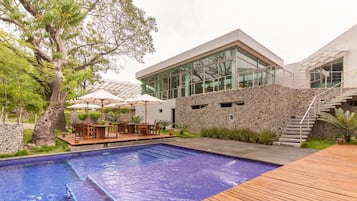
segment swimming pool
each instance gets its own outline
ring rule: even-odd
[[[7,200],[76,200],[80,201],[123,200],[201,200],[276,168],[277,165],[237,158],[230,157],[161,144],[149,145],[84,152],[31,159],[2,161],[0,167],[0,201]]]

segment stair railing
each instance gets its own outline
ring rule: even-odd
[[[302,142],[302,125],[305,119],[307,118],[307,126],[309,129],[310,125],[310,118],[311,110],[313,109],[312,114],[313,112],[313,116],[316,116],[317,112],[320,107],[320,102],[321,102],[319,98],[326,93],[331,90],[340,86],[340,96],[343,92],[343,84],[344,80],[336,84],[324,91],[320,93],[313,97],[313,98],[299,124],[300,126],[300,145]],[[315,101],[318,100],[320,101]]]

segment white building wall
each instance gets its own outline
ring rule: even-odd
[[[357,41],[354,41],[356,46],[355,48],[356,48],[355,50],[350,50],[348,54],[344,58],[344,75],[343,73],[344,79],[344,87],[347,88],[356,88],[357,86],[357,46]],[[357,32],[356,34],[356,39],[357,37]]]
[[[147,123],[152,124],[156,121],[163,120],[167,120],[171,122],[172,124],[172,109],[176,108],[175,107],[175,99],[168,99],[170,100],[165,100],[165,103],[157,104],[147,104]],[[135,115],[137,116],[141,116],[143,117],[143,121],[141,122],[144,122],[145,114],[145,106],[143,105],[138,105],[140,106],[135,106]]]

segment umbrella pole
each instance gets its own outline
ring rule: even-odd
[[[147,123],[147,102],[145,100],[145,123]]]
[[[103,121],[103,105],[104,107],[103,103],[103,99],[101,99],[101,124]]]
[[[118,119],[117,120],[119,124],[120,121],[120,112],[121,114],[120,105],[119,107],[118,110],[119,108],[118,115]]]

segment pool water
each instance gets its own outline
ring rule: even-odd
[[[123,200],[201,200],[253,178],[278,167],[277,165],[208,153],[167,145],[157,144],[124,148],[68,154],[60,159],[38,162],[30,164],[22,164],[0,167],[0,201],[17,200],[76,200],[80,201]],[[3,166],[1,161],[0,166]]]

